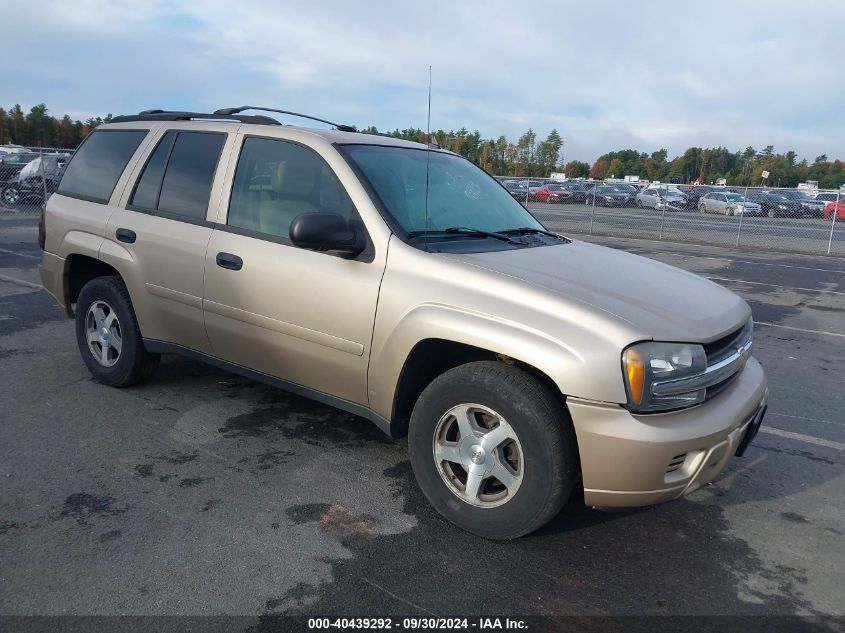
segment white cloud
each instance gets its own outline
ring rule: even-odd
[[[845,140],[845,117],[841,116],[845,87],[845,73],[838,50],[845,5],[819,1],[767,3],[764,11],[757,2],[708,2],[683,11],[674,2],[624,3],[601,0],[592,3],[431,1],[411,3],[362,0],[357,3],[253,0],[192,2],[88,0],[72,3],[55,0],[32,12],[19,3],[5,13],[14,26],[4,35],[8,50],[27,50],[19,59],[0,59],[0,105],[46,103],[56,113],[114,113],[151,107],[208,108],[255,103],[311,112],[326,118],[389,129],[424,125],[428,64],[434,66],[433,126],[478,129],[486,136],[515,138],[530,125],[542,136],[555,126],[565,139],[565,157],[591,160],[604,151],[630,146],[648,152],[666,146],[674,154],[691,145],[792,149],[811,159],[820,153],[837,156]]]

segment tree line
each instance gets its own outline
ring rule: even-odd
[[[33,107],[25,114],[20,105],[15,105],[7,111],[0,107],[0,144],[15,144],[29,147],[62,148],[71,149],[77,147],[90,131],[99,125],[110,121],[113,116],[90,118],[84,122],[72,119],[68,114],[58,118],[49,114],[46,105],[42,103]]]
[[[494,175],[516,177],[547,177],[553,172],[562,172],[571,178],[587,177],[597,179],[633,175],[652,181],[688,183],[699,178],[707,184],[723,178],[731,185],[763,184],[762,172],[770,172],[764,184],[791,187],[808,180],[817,180],[821,188],[836,188],[845,183],[845,164],[840,160],[831,160],[825,155],[818,156],[811,162],[805,159],[799,161],[795,151],[776,153],[771,145],[759,150],[749,146],[745,150],[733,152],[724,147],[710,148],[693,147],[670,160],[666,148],[649,153],[628,149],[609,152],[601,156],[592,164],[575,160],[563,163],[561,153],[565,141],[554,128],[543,140],[530,128],[514,142],[502,135],[497,138],[484,138],[478,130],[471,132],[465,128],[447,131],[440,129],[429,134],[418,128],[397,129],[382,133],[374,126],[360,129],[363,133],[378,134],[424,143],[429,141],[463,156]],[[58,118],[50,114],[45,104],[38,104],[25,113],[19,104],[7,110],[0,108],[0,144],[14,144],[37,147],[74,148],[97,126],[113,119],[111,114],[82,121],[72,119],[68,115]]]

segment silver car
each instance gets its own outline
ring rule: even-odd
[[[686,196],[675,188],[664,188],[650,187],[635,195],[635,201],[636,205],[641,208],[650,208],[661,209],[665,207],[668,209],[682,209],[686,201]]]
[[[710,192],[704,195],[699,201],[698,208],[701,213],[719,213],[727,216],[738,215],[762,215],[762,209],[760,205],[754,202],[747,201],[742,195],[729,191],[724,192]]]

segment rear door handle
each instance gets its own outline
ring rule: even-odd
[[[117,240],[127,243],[134,243],[137,237],[135,232],[131,230],[123,228],[118,228],[116,231],[116,236]]]
[[[233,254],[221,252],[216,255],[216,262],[218,266],[230,270],[240,270],[243,265],[243,260],[239,257]]]

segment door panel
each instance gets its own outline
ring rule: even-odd
[[[210,348],[204,327],[201,302],[206,248],[212,233],[211,228],[118,208],[110,217],[105,237],[126,250],[130,258],[121,271],[130,293],[143,337],[176,343],[209,353]],[[134,243],[116,241],[117,229],[128,229],[136,234]]]
[[[384,263],[348,260],[283,244],[215,229],[207,248],[204,298],[205,322],[214,355],[225,360],[361,404],[367,404],[366,377],[375,312]],[[233,270],[217,265],[218,253],[235,255],[244,261],[240,270]]]
[[[214,182],[222,180],[234,137],[230,126],[217,123],[204,123],[189,130],[169,129],[165,125],[157,129],[144,157],[134,169],[128,186],[121,195],[121,206],[109,218],[101,258],[107,261],[109,256],[120,262],[118,267],[130,292],[142,334],[146,338],[171,342],[207,353],[212,352],[205,329],[202,302],[206,248],[213,231],[213,224],[207,220],[211,208],[215,214],[219,201],[213,191]]]
[[[379,288],[386,261],[386,245],[378,249],[370,239],[350,191],[358,197],[357,205],[370,203],[359,195],[360,183],[342,159],[338,164],[337,149],[321,146],[320,151],[299,140],[253,135],[240,135],[225,180],[225,197],[221,194],[216,227],[207,248],[203,302],[206,328],[214,355],[228,361],[363,405],[367,404],[367,371]],[[367,235],[367,251],[354,260],[293,247],[289,238],[289,224],[298,214],[315,212],[334,212]]]

